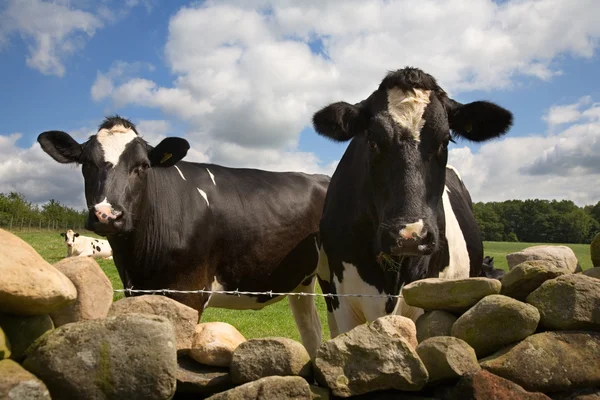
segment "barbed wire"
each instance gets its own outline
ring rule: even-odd
[[[277,292],[269,291],[265,292],[245,291],[233,290],[235,291],[217,290],[187,290],[165,289],[139,289],[127,288],[125,289],[115,289],[112,291],[119,293],[125,293],[132,294],[136,293],[143,294],[160,294],[164,295],[169,294],[220,294],[240,296],[244,295],[253,296],[258,296],[263,295],[272,297],[287,296],[296,296],[319,297],[327,298],[342,297],[375,298],[403,298],[401,294],[397,295],[375,294],[346,294],[328,293],[294,292]],[[399,291],[402,292],[402,286]]]

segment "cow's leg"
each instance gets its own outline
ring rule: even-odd
[[[314,296],[288,296],[290,306],[300,334],[302,341],[312,360],[316,357],[317,350],[321,343],[322,335],[322,331],[320,319],[316,307]],[[308,285],[301,285],[296,288],[295,292],[314,293],[316,278],[312,277]]]
[[[357,308],[355,302],[354,302],[348,298],[339,298],[339,304],[338,308],[334,309],[332,314],[335,321],[337,332],[336,336],[349,331],[357,326],[366,322],[364,315]]]

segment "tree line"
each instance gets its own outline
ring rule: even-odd
[[[53,199],[44,204],[40,205],[34,204],[27,200],[23,194],[14,192],[8,193],[0,193],[0,227],[11,230],[28,229],[44,229],[59,230],[72,228],[75,229],[83,229],[87,214],[87,210],[77,210],[66,206]]]
[[[510,200],[502,202],[474,203],[474,213],[485,241],[512,241],[548,243],[590,243],[596,233],[600,231],[600,201],[594,205],[579,207],[571,201],[565,200],[547,200],[534,199],[530,200]]]

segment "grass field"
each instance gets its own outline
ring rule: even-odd
[[[278,302],[259,311],[240,311],[210,308],[205,311],[202,318],[202,322],[217,321],[227,322],[237,327],[246,338],[272,336],[282,336],[300,340],[288,303],[288,299]],[[46,260],[52,265],[66,256],[66,247],[63,239],[58,232],[14,232],[20,237],[30,244]],[[496,268],[508,269],[505,255],[537,244],[531,243],[484,242],[485,255],[493,256]],[[584,270],[592,267],[590,258],[589,245],[575,244],[566,244],[575,252],[581,265]],[[112,260],[98,260],[99,264],[111,281],[115,289],[122,289],[122,284]],[[327,324],[325,301],[321,298],[317,298],[316,302],[323,329],[323,337],[328,339],[329,335]],[[115,293],[115,300],[124,297],[119,293]],[[88,236],[97,236],[90,233],[84,233]]]

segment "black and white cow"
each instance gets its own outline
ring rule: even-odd
[[[318,275],[324,292],[343,293],[399,295],[403,285],[427,277],[461,278],[479,275],[482,267],[483,249],[481,235],[473,215],[471,198],[458,173],[447,165],[448,145],[454,135],[478,142],[497,137],[507,132],[512,123],[512,113],[490,102],[480,101],[463,105],[449,98],[433,77],[416,68],[406,68],[388,74],[368,98],[354,105],[343,102],[334,103],[318,111],[313,117],[313,124],[318,133],[336,141],[351,140],[331,179],[320,224],[322,245]],[[360,324],[391,313],[403,315],[416,319],[422,310],[409,308],[402,299],[341,297],[327,300],[329,322],[332,336],[345,332]]]
[[[112,259],[112,250],[108,241],[82,235],[70,229],[65,232],[61,232],[60,235],[65,239],[65,243],[67,247],[67,257],[85,257],[89,256],[95,258],[99,258]]]
[[[190,144],[182,138],[166,138],[154,148],[139,136],[135,126],[128,120],[116,116],[105,119],[97,133],[81,145],[63,131],[50,131],[40,134],[38,141],[45,152],[58,162],[81,164],[85,185],[85,195],[89,211],[86,228],[107,237],[113,250],[114,261],[124,286],[135,289],[225,290],[291,292],[313,292],[318,258],[318,226],[329,180],[327,176],[288,172],[280,173],[251,169],[236,169],[215,165],[180,161],[187,153]],[[173,298],[198,310],[201,316],[203,308],[260,309],[283,298],[266,295],[257,296],[173,294]],[[289,302],[305,346],[313,357],[321,340],[321,327],[313,297],[290,296]]]

